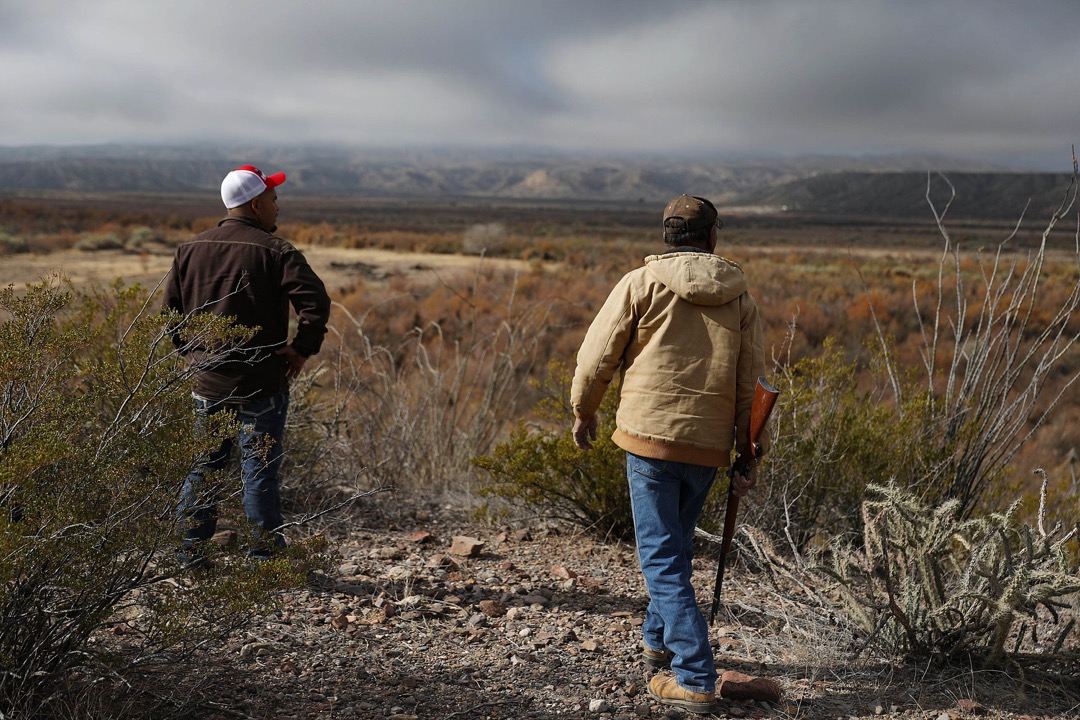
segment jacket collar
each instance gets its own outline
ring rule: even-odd
[[[257,221],[253,218],[238,215],[234,216],[230,215],[225,217],[219,221],[218,226],[222,226],[227,223],[232,222],[238,222],[243,223],[267,232],[270,232]]]
[[[673,253],[686,252],[697,252],[707,254],[714,254],[707,250],[696,246],[676,246],[668,249],[663,252],[664,255]]]

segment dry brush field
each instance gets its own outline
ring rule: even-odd
[[[408,419],[429,398],[421,393],[390,405],[386,396],[440,362],[459,363],[455,383],[491,385],[496,366],[480,356],[489,351],[518,359],[503,388],[511,400],[487,419],[479,396],[440,384],[432,393],[464,400],[430,427],[410,427],[405,459],[374,443],[363,450],[387,452],[370,461],[372,485],[394,485],[397,493],[322,529],[341,544],[337,572],[285,597],[285,606],[245,629],[212,659],[221,674],[185,677],[210,717],[419,717],[578,717],[602,699],[605,717],[675,717],[644,699],[636,659],[636,624],[643,609],[632,558],[623,544],[597,544],[533,517],[494,521],[471,516],[483,478],[455,446],[431,438],[457,423],[471,423],[485,452],[520,420],[532,423],[539,391],[525,381],[544,379],[550,361],[571,362],[589,321],[617,278],[663,248],[658,231],[660,209],[636,204],[581,205],[491,201],[315,200],[282,196],[279,234],[297,244],[326,283],[335,304],[331,332],[310,388],[313,398],[330,397],[357,361],[379,368],[369,394],[341,407],[373,417],[386,407]],[[957,287],[972,321],[999,242],[1012,237],[1000,261],[1022,272],[1045,224],[1039,218],[1020,226],[972,222],[948,228],[961,253],[943,256],[943,235],[929,219],[905,222],[751,215],[727,217],[717,252],[742,265],[766,322],[765,346],[778,376],[834,347],[865,369],[886,337],[898,368],[922,366],[926,330],[913,311],[913,302],[942,293],[946,310],[957,308]],[[784,704],[726,703],[732,716],[957,718],[987,712],[995,718],[1021,718],[1031,698],[1007,682],[995,697],[995,674],[923,675],[921,669],[841,662],[831,620],[745,580],[736,566],[732,602],[718,641],[722,658],[747,671],[783,676]],[[168,270],[174,245],[217,221],[212,197],[54,196],[0,198],[0,285],[22,287],[58,272],[78,287],[120,280],[153,291]],[[1044,467],[1055,499],[1046,521],[1075,524],[1080,487],[1074,472],[1080,440],[1080,388],[1064,392],[1044,426],[1023,444],[984,501],[998,510],[1020,497],[1024,516],[1034,522],[1040,487],[1033,470]],[[1039,302],[1026,309],[1032,331],[1053,322],[1053,309],[1066,302],[1079,274],[1073,229],[1052,233],[1040,276]],[[490,547],[476,559],[447,558],[442,546],[459,533],[486,537]],[[1030,717],[1056,717],[1071,701],[1055,675],[1050,700],[1035,704]],[[508,619],[476,609],[498,596],[523,606]],[[1080,356],[1074,348],[1060,363],[1049,382],[1063,382],[1080,370]],[[535,587],[547,590],[545,602],[522,601]],[[424,666],[433,656],[446,665],[434,673]],[[589,576],[606,577],[604,589],[588,584]],[[1080,316],[1067,324],[1067,334],[1080,332]],[[303,507],[306,499],[295,487],[290,501]],[[694,580],[707,590],[709,568]],[[860,388],[870,383],[865,373],[852,380]]]
[[[571,360],[589,320],[617,278],[663,247],[656,230],[658,209],[636,204],[579,204],[526,202],[288,198],[283,197],[280,234],[301,248],[326,283],[342,314],[364,318],[366,335],[376,343],[398,344],[417,328],[422,333],[436,326],[444,338],[542,306],[546,313],[535,369],[539,374],[550,359]],[[863,355],[879,330],[895,342],[900,365],[919,365],[920,334],[912,299],[934,293],[942,262],[943,238],[929,213],[909,222],[756,215],[729,217],[717,251],[743,266],[767,324],[766,345],[779,368],[815,354],[830,337],[852,356]],[[106,284],[117,278],[153,290],[169,268],[172,246],[216,222],[216,208],[202,196],[92,195],[58,194],[0,199],[0,284],[19,286],[59,271],[75,284]],[[1050,421],[1015,458],[1009,492],[1038,490],[1032,470],[1043,466],[1070,496],[1076,497],[1075,463],[1080,442],[1080,396],[1074,390],[1063,396]],[[960,267],[944,270],[967,275],[970,300],[977,297],[977,281],[999,243],[1011,235],[1005,259],[1023,266],[1045,225],[1045,218],[1029,218],[1019,226],[975,221],[948,228],[953,242],[961,249]],[[1067,226],[1051,235],[1035,324],[1060,303],[1076,275],[1073,235]],[[1080,358],[1066,358],[1061,373],[1080,366]]]

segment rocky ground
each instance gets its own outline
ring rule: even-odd
[[[445,507],[422,511],[371,508],[362,524],[337,543],[336,572],[312,575],[307,586],[285,596],[283,606],[234,637],[182,692],[209,718],[373,718],[403,720],[595,718],[601,720],[684,717],[683,711],[655,704],[644,688],[652,672],[640,660],[640,631],[646,600],[632,545],[597,542],[581,534],[523,523],[516,527],[492,528],[475,524],[466,511]],[[784,692],[780,702],[722,699],[716,715],[739,718],[892,718],[945,720],[980,716],[999,719],[1080,717],[1076,688],[1060,675],[1026,672],[1023,680],[1006,672],[934,671],[872,660],[851,661],[850,640],[827,617],[735,567],[725,582],[725,603],[711,631],[718,667],[776,679]],[[711,598],[714,549],[705,547],[695,577],[700,599]]]

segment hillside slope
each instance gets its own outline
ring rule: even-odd
[[[1048,217],[1060,206],[1070,179],[1068,174],[1047,173],[957,172],[944,175],[911,172],[870,173],[840,172],[790,181],[740,196],[736,201],[741,204],[763,206],[825,216],[864,216],[906,218],[929,217],[928,196],[940,213],[950,200],[950,182],[956,194],[949,209],[949,217],[975,219],[1018,219],[1028,206],[1028,217]]]
[[[663,202],[683,192],[707,196],[725,205],[770,206],[826,213],[925,217],[926,169],[949,168],[963,202],[979,211],[1015,216],[1027,198],[1053,192],[1063,176],[1007,172],[968,161],[925,157],[847,157],[817,156],[757,159],[635,157],[609,158],[538,152],[401,151],[347,148],[257,148],[96,146],[92,147],[0,148],[0,192],[157,193],[165,192],[216,193],[223,171],[250,161],[269,171],[284,169],[289,174],[289,194],[340,198],[415,197],[440,198],[493,198],[586,202]]]

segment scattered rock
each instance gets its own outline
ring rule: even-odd
[[[963,698],[957,701],[957,705],[960,710],[965,713],[977,715],[982,715],[986,714],[987,710],[985,706],[975,700]]]
[[[232,529],[224,529],[216,532],[211,538],[211,542],[223,547],[235,547],[238,543],[238,535],[236,531]]]
[[[466,536],[453,536],[449,554],[466,557],[474,557],[479,556],[482,551],[484,546],[484,542],[472,537]]]
[[[261,651],[264,654],[273,647],[271,644],[263,642],[251,642],[243,645],[240,649],[239,654],[241,658],[246,658],[258,655]]]
[[[552,565],[551,572],[554,576],[564,579],[572,579],[577,577],[577,573],[560,565]]]
[[[507,613],[507,608],[504,602],[496,600],[481,600],[478,604],[479,611],[489,617],[501,617]]]
[[[455,570],[459,567],[459,563],[448,555],[440,554],[432,556],[427,562],[426,567],[430,569],[435,568],[449,570]]]
[[[498,538],[499,556],[450,556],[448,549],[465,515],[448,523],[442,508],[422,523],[433,540],[422,540],[414,521],[393,530],[393,518],[381,518],[339,540],[336,573],[350,581],[314,582],[281,594],[279,607],[240,630],[226,650],[212,654],[212,667],[227,668],[235,685],[223,684],[219,695],[210,699],[249,717],[312,720],[379,718],[489,718],[493,720],[540,720],[557,717],[619,720],[692,718],[685,711],[652,701],[644,686],[651,674],[640,661],[641,626],[647,599],[633,555],[568,534],[546,534],[539,543]],[[759,615],[727,616],[727,625],[711,630],[717,650],[739,648],[723,661],[748,674],[725,673],[720,680],[717,716],[742,720],[793,717],[815,720],[871,716],[875,708],[882,720],[937,720],[947,707],[952,719],[1006,720],[999,711],[959,697],[983,696],[980,686],[920,696],[934,712],[895,707],[859,678],[817,673],[800,677],[799,661],[788,657],[774,626],[745,620],[768,615],[768,603]],[[138,642],[138,620],[130,620],[132,630],[120,634],[104,633],[103,641],[119,645]],[[746,592],[737,573],[732,577],[732,594]],[[704,562],[699,582],[711,582],[709,563]],[[784,673],[783,687],[765,676],[768,672]],[[743,594],[748,608],[759,600]]]
[[[778,702],[782,694],[778,683],[771,678],[751,676],[737,671],[727,670],[722,675],[718,694],[722,697],[729,699],[740,699],[761,700],[769,702]]]

